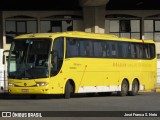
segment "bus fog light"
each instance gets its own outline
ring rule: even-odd
[[[39,86],[47,86],[48,84],[48,82],[36,82],[36,85]]]

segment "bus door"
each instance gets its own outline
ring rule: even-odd
[[[52,50],[51,65],[51,76],[54,76],[58,74],[61,68],[63,63],[64,51],[64,39],[62,38],[56,38],[54,41]]]
[[[64,38],[62,37],[58,37],[60,38],[57,38],[54,40],[51,54],[51,61],[50,72],[51,80],[50,82],[52,86],[55,86],[53,87],[57,89],[54,89],[54,93],[62,93],[63,89],[62,90],[63,84],[62,85],[64,77],[62,74],[63,73],[60,73],[62,66],[64,58]]]

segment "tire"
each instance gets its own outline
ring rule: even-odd
[[[69,81],[66,83],[64,97],[65,99],[69,99],[71,96],[72,93],[73,95],[73,87],[70,83]]]
[[[122,96],[126,96],[128,93],[129,89],[129,85],[127,81],[125,80],[124,79],[121,85],[121,91],[118,92],[118,95]]]
[[[137,80],[134,80],[132,84],[132,91],[129,92],[129,95],[133,96],[137,95],[139,88],[139,84]]]

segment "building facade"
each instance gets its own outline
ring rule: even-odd
[[[43,4],[42,2],[37,8],[36,5],[38,5],[37,1],[32,4],[31,8],[23,7],[23,3],[19,3],[22,5],[21,7],[13,1],[12,2],[14,8],[9,6],[7,7],[2,7],[0,14],[0,48],[9,49],[11,43],[14,37],[18,35],[29,33],[57,32],[68,31],[82,31],[100,33],[107,33],[114,34],[120,37],[134,38],[146,40],[149,39],[153,39],[156,43],[157,56],[160,58],[160,11],[157,6],[153,6],[157,4],[150,1],[151,0],[130,0],[130,3],[126,0],[121,0],[118,2],[115,0],[72,0],[69,2],[63,2],[67,0],[60,0],[60,3],[55,2],[55,5],[51,6],[50,3]],[[152,5],[153,3],[152,8],[148,7],[145,3],[149,1]],[[5,2],[0,5],[7,5],[7,2]],[[27,2],[25,6],[29,5],[31,4]],[[10,1],[8,0],[8,4]],[[42,9],[40,8],[45,7]]]

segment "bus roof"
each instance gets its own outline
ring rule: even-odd
[[[69,32],[64,32],[48,33],[40,33],[26,34],[20,35],[16,37],[15,38],[15,39],[30,38],[54,38],[62,36],[65,37],[86,38],[100,39],[103,40],[123,41],[138,42],[150,43],[154,43],[154,41],[152,40],[144,40],[136,39],[122,38],[112,34],[108,34],[96,33],[83,32],[77,31],[67,31]]]

